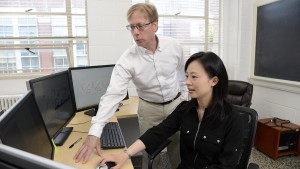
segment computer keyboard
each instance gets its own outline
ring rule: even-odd
[[[125,143],[123,136],[121,132],[121,130],[118,123],[116,122],[110,122],[106,124],[103,130],[103,132],[101,136],[101,147],[104,149],[123,148],[126,146]]]

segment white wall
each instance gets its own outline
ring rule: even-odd
[[[229,1],[224,1],[223,6],[224,4],[223,21],[223,35],[224,40],[223,43],[223,55],[221,55],[222,58],[227,70],[230,79],[235,79],[236,77],[236,70],[238,66],[238,59],[239,53],[238,55],[239,49],[239,32],[238,34],[239,28],[239,0],[227,0]]]
[[[26,78],[24,79],[20,79],[20,78],[18,79],[1,79],[0,82],[0,96],[3,95],[19,95],[26,93],[27,89],[26,85],[26,81],[30,80]]]
[[[121,55],[131,44],[131,35],[129,31],[124,27],[128,24],[126,14],[128,9],[131,5],[131,0],[89,0],[87,5],[88,9],[88,25],[89,33],[88,31],[89,41],[89,51],[90,65],[114,64]]]
[[[233,38],[228,37],[229,41],[224,46],[228,48],[225,57],[225,62],[227,69],[229,66],[230,74],[230,78],[248,81],[251,73],[252,42],[253,38],[253,9],[255,6],[256,0],[232,0],[227,3],[235,3],[230,5],[231,8],[226,9],[231,11],[224,11],[231,14],[235,13],[239,13],[238,18],[226,18],[229,25],[234,28],[239,28],[236,30],[224,32],[224,34],[228,33],[229,36],[233,36]],[[300,99],[300,94],[264,87],[254,85],[254,89],[252,103],[251,107],[255,109],[258,113],[260,118],[279,117],[277,118],[287,119],[294,123],[300,125],[300,107],[299,103]],[[235,39],[239,39],[237,41],[238,48],[237,49],[231,44],[236,44]],[[238,11],[232,11],[236,9],[232,8],[237,5],[238,3]],[[233,61],[228,61],[227,59],[237,59]],[[232,35],[234,31],[238,35]],[[233,54],[238,56],[227,56]]]

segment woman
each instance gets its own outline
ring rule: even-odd
[[[225,99],[227,94],[228,82],[228,75],[222,60],[215,54],[211,52],[200,52],[191,56],[187,61],[185,66],[186,76],[186,82],[191,100],[182,102],[162,123],[150,129],[125,151],[117,155],[106,155],[98,162],[103,165],[106,161],[114,161],[117,165],[112,169],[118,169],[123,165],[126,160],[136,153],[145,149],[148,153],[153,153],[156,149],[164,140],[173,135],[177,131],[181,131],[180,142],[180,148],[181,162],[177,169],[183,169],[196,168],[194,169],[214,168],[235,169],[240,157],[242,138],[242,121],[238,119],[239,115]]]

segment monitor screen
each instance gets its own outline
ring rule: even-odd
[[[50,159],[52,159],[53,155],[53,145],[45,127],[43,120],[39,111],[33,95],[32,91],[29,91],[25,96],[21,98],[8,110],[0,117],[0,140],[3,144],[34,154]]]
[[[21,150],[1,144],[0,145],[0,168],[3,169],[52,169],[56,169],[54,168],[61,169],[75,169],[75,168],[45,158],[40,156],[35,155]]]
[[[29,80],[30,87],[33,91],[38,106],[46,125],[48,131],[51,138],[55,138],[59,133],[75,114],[73,103],[71,96],[71,90],[69,80],[68,70],[52,74],[38,78]]]
[[[93,108],[97,108],[100,101],[100,99],[106,92],[108,86],[110,82],[111,76],[114,66],[115,65],[102,65],[100,66],[95,66],[81,67],[69,68],[70,76],[71,81],[74,93],[74,97],[75,101],[74,100],[76,110],[79,111],[88,109]]]

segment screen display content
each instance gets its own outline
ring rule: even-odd
[[[79,67],[74,68],[70,68],[70,76],[72,81],[72,85],[74,93],[75,103],[77,111],[84,110],[92,108],[97,108],[101,97],[105,94],[108,86],[110,82],[112,71],[113,71],[114,65],[103,65],[99,66]]]

